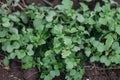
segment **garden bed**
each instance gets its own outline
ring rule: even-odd
[[[62,0],[64,1],[58,0],[25,0],[18,1],[16,0],[10,1],[2,0],[0,3],[1,8],[0,9],[0,43],[1,47],[0,60],[0,76],[1,74],[0,80],[81,80],[120,80],[120,45],[119,47],[120,41],[120,9],[119,4],[116,3],[108,0],[86,0],[88,1],[80,0]],[[116,1],[119,3],[119,0],[114,0]],[[31,4],[34,2],[36,4]]]

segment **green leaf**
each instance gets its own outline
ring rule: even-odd
[[[59,76],[60,74],[59,70],[53,70],[55,71],[50,71],[50,75],[52,76],[53,79],[55,76]]]
[[[80,26],[77,28],[81,31],[84,31],[85,29],[85,27],[81,26]]]
[[[74,33],[78,31],[76,28],[72,28],[70,31],[70,33]]]
[[[107,25],[107,20],[104,18],[99,18],[99,21],[98,21],[100,24]]]
[[[6,30],[2,30],[4,31],[0,31],[0,36],[1,38],[5,37],[8,33]]]
[[[96,47],[99,52],[103,52],[105,49],[105,45],[102,43],[98,41],[97,41],[93,38],[91,38],[91,41],[90,41],[94,47]]]
[[[89,10],[89,8],[86,4],[81,2],[80,4],[83,9],[83,11],[85,11]]]
[[[27,45],[27,50],[32,50],[33,46],[34,45],[31,44]]]
[[[120,47],[119,47],[115,49],[115,53],[120,54]]]
[[[13,52],[12,53],[11,52],[9,56],[10,58],[11,59],[15,59],[16,55],[17,54]]]
[[[80,47],[76,46],[74,46],[72,50],[72,51],[77,52],[80,50]]]
[[[48,28],[52,28],[52,23],[47,23],[45,27]]]
[[[57,76],[61,75],[60,74],[60,71],[59,70],[55,70],[56,77]]]
[[[12,52],[13,51],[13,47],[11,45],[7,45],[6,50],[8,52]]]
[[[18,34],[18,29],[16,28],[10,28],[10,32],[14,34]]]
[[[91,42],[94,47],[96,47],[99,52],[103,52],[105,49],[105,45],[103,43],[93,40],[93,42]]]
[[[113,42],[112,47],[112,49],[116,50],[119,46],[119,42]]]
[[[31,49],[33,49],[33,45],[31,44],[29,44],[26,49],[29,51],[27,53],[29,56],[34,55],[34,51]]]
[[[104,44],[100,43],[97,47],[97,49],[99,52],[103,52],[105,49],[105,48]]]
[[[120,64],[120,55],[116,54],[118,55],[112,56],[110,56],[111,63],[112,62],[116,64]]]
[[[120,7],[118,7],[117,10],[120,14]]]
[[[20,42],[19,44],[16,40],[12,45],[13,48],[18,49],[20,48]]]
[[[70,75],[72,76],[76,75],[77,71],[76,73],[76,70],[72,69],[71,71],[70,69]]]
[[[74,68],[75,64],[75,62],[73,60],[69,59],[65,59],[66,67],[67,69],[71,69]]]
[[[2,44],[2,50],[5,51],[6,51],[8,45],[10,45],[10,42],[6,41],[3,43]]]
[[[52,80],[52,79],[51,75],[46,75],[44,79],[45,80]]]
[[[45,57],[46,57],[52,54],[54,52],[51,50],[49,50],[45,52]]]
[[[61,47],[56,47],[58,48],[54,48],[55,53],[57,54],[61,52],[63,48]]]
[[[120,36],[120,26],[116,26],[115,32],[116,31]]]
[[[17,16],[13,15],[9,15],[8,18],[13,21],[15,22],[19,22],[20,20]]]
[[[5,57],[3,62],[5,66],[9,66],[9,61],[8,57]]]
[[[64,37],[63,38],[64,44],[67,45],[71,45],[72,43],[72,41],[70,37],[66,36]]]
[[[95,24],[95,20],[94,20],[91,18],[87,18],[86,20],[85,18],[85,23],[92,25]]]
[[[101,10],[100,3],[97,3],[94,10],[97,12],[100,12]]]
[[[27,62],[23,64],[22,63],[22,68],[25,69],[27,69],[32,68],[33,64],[32,62]]]
[[[85,49],[85,53],[87,57],[89,57],[91,53],[91,49],[90,48],[86,48],[88,49]]]
[[[107,39],[105,43],[105,49],[108,50],[111,46],[113,42],[114,41],[112,36],[111,35],[107,35],[106,37]]]
[[[73,1],[69,0],[62,0],[62,5],[57,5],[56,8],[58,8],[60,10],[71,11],[73,5]]]
[[[22,60],[22,61],[24,64],[23,63],[22,68],[26,69],[34,67],[33,66],[33,61],[34,63],[33,58],[34,57],[29,56],[25,56]]]
[[[63,50],[62,53],[62,58],[64,58],[68,57],[71,53],[71,51],[67,50]]]
[[[10,22],[5,22],[1,24],[5,27],[10,27],[11,26]]]
[[[111,62],[107,57],[108,56],[102,56],[100,59],[101,64],[102,63],[105,63],[106,66],[108,66],[112,63]]]
[[[80,22],[84,22],[84,20],[85,20],[83,15],[82,14],[78,14],[77,20]]]
[[[72,69],[74,66],[73,62],[69,61],[68,60],[66,68],[68,69]]]
[[[2,38],[1,40],[0,38],[0,42],[5,42],[7,39]]]
[[[102,11],[106,13],[110,11],[111,9],[111,5],[109,4],[107,4],[102,7]],[[106,1],[107,1],[108,0],[106,0]]]
[[[90,58],[90,62],[100,61],[98,60],[100,59],[99,56],[93,56]]]
[[[46,16],[46,20],[49,22],[50,22],[54,19],[53,18],[56,14],[56,12],[54,11],[50,11],[48,14],[48,16]]]
[[[23,50],[15,50],[16,56],[17,54],[18,59],[21,59],[25,57],[26,55],[25,51]]]
[[[30,56],[34,55],[34,51],[32,50],[30,50],[26,53]]]
[[[27,23],[28,21],[27,15],[25,13],[21,13],[21,16],[20,17],[24,23]]]
[[[62,0],[63,8],[66,9],[71,9],[73,4],[74,3],[70,0]]]
[[[9,18],[5,17],[2,17],[2,22],[9,22],[10,21]]]
[[[56,76],[55,71],[50,71],[50,75],[54,78]]]
[[[41,39],[39,40],[38,40],[37,44],[40,45],[45,44],[47,42],[45,40]]]
[[[58,38],[55,37],[54,39],[54,43],[53,41],[54,48],[58,48],[61,44],[61,43]]]
[[[10,36],[10,40],[20,40],[20,36],[21,35],[15,34]]]
[[[42,19],[36,18],[33,22],[33,24],[36,30],[38,30],[41,34],[44,28],[44,26],[41,20]]]
[[[55,25],[52,31],[53,34],[60,35],[62,34],[63,26],[59,24],[60,25]]]

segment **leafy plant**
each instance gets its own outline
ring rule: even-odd
[[[9,60],[12,59],[16,58],[20,59],[23,63],[22,67],[26,69],[28,68],[35,67],[35,66],[39,69],[40,73],[40,77],[45,80],[51,80],[57,76],[64,74],[66,80],[81,80],[84,73],[84,65],[87,60],[92,63],[93,62],[97,62],[105,64],[107,66],[111,66],[114,64],[120,64],[119,57],[120,59],[120,48],[119,44],[120,28],[119,29],[120,21],[120,7],[116,4],[112,2],[111,4],[108,0],[103,0],[105,4],[101,6],[100,3],[97,3],[94,9],[95,10],[90,10],[90,9],[86,4],[81,2],[80,5],[81,7],[77,10],[72,9],[73,2],[70,0],[63,0],[61,5],[57,5],[57,6],[53,8],[49,7],[43,7],[39,6],[31,5],[26,6],[26,10],[24,11],[19,11],[19,10],[11,12],[8,8],[10,6],[7,4],[3,4],[0,9],[0,22],[0,42],[2,46],[2,50],[8,53],[9,53],[9,55],[5,57],[4,61],[5,65],[9,65]],[[14,5],[15,6],[17,6],[19,2]],[[90,1],[92,0],[88,0],[86,1]]]

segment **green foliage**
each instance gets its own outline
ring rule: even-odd
[[[26,11],[14,11],[11,13],[5,8],[9,6],[5,4],[1,6],[0,11],[0,24],[0,43],[2,46],[2,50],[10,54],[4,59],[4,63],[6,66],[9,65],[9,60],[12,59],[16,58],[20,59],[23,63],[22,67],[25,69],[37,66],[41,73],[40,77],[44,79],[45,80],[51,80],[57,76],[64,74],[66,80],[82,80],[82,76],[84,73],[84,68],[83,68],[87,58],[91,63],[93,62],[97,62],[105,64],[107,66],[111,66],[114,64],[120,64],[120,43],[119,39],[120,35],[120,7],[119,7],[115,4],[113,8],[113,3],[108,3],[108,0],[103,0],[106,2],[105,3],[102,7],[99,2],[96,5],[94,9],[90,10],[88,6],[84,3],[80,3],[81,7],[77,10],[72,9],[73,2],[70,0],[63,0],[61,5],[57,5],[55,8],[30,5],[26,7]],[[14,6],[18,6],[16,2]],[[87,0],[88,2],[92,0]],[[84,59],[84,61],[81,60]]]

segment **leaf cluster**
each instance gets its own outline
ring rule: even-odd
[[[103,63],[107,66],[115,65],[120,64],[120,43],[119,39],[120,35],[120,8],[116,3],[110,2],[107,0],[102,0],[106,3],[105,4],[101,6],[98,2],[93,10],[91,11],[88,6],[84,3],[80,3],[81,7],[77,10],[72,9],[73,2],[70,0],[63,0],[61,5],[57,5],[55,8],[30,5],[26,6],[26,11],[15,11],[11,13],[4,7],[6,5],[1,5],[0,11],[4,10],[2,11],[4,12],[0,12],[0,42],[2,46],[2,50],[10,54],[5,58],[4,62],[6,66],[7,65],[9,64],[9,60],[12,59],[16,58],[20,59],[23,63],[22,67],[26,69],[29,68],[37,66],[37,67],[41,73],[40,77],[44,79],[45,80],[51,80],[57,76],[64,74],[66,80],[81,80],[84,73],[84,68],[83,68],[86,61]]]

